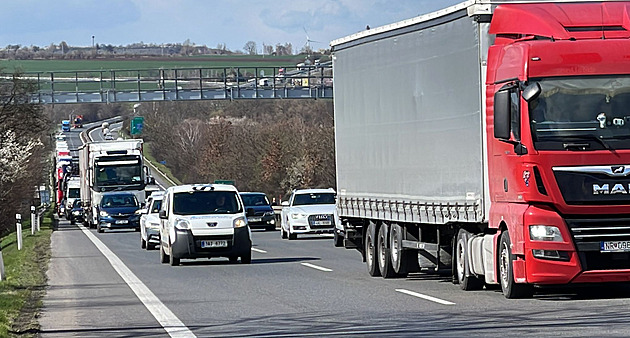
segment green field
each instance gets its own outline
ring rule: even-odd
[[[161,58],[153,57],[131,59],[127,58],[113,59],[69,60],[10,60],[4,59],[0,60],[0,67],[6,72],[13,73],[16,69],[27,73],[46,72],[119,70],[156,69],[194,68],[245,67],[289,67],[304,61],[304,56],[300,55],[284,56],[273,56],[247,55],[225,56],[218,55],[216,56],[170,58],[166,57]]]

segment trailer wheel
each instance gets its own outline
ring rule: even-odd
[[[366,230],[365,241],[365,260],[369,275],[373,277],[376,277],[381,275],[379,268],[377,261],[376,263],[378,249],[376,243],[376,223],[370,222]]]
[[[396,274],[397,274],[401,277],[406,277],[409,271],[409,266],[411,258],[412,251],[404,250],[402,245],[404,228],[397,224],[393,224],[390,228],[390,251],[392,266]]]
[[[455,271],[458,283],[462,290],[477,290],[482,288],[484,284],[484,281],[477,277],[471,274],[469,262],[468,242],[472,234],[464,229],[460,229],[457,236],[454,259],[456,260]]]
[[[514,279],[512,262],[515,258],[511,251],[511,241],[507,230],[502,233],[500,240],[499,253],[499,274],[502,291],[505,297],[509,299],[532,297],[533,292],[533,285],[516,283]]]
[[[379,230],[378,237],[378,263],[381,274],[384,278],[393,278],[397,276],[392,265],[391,254],[390,250],[388,247],[388,242],[389,238],[388,233],[388,227],[386,224],[382,224]]]

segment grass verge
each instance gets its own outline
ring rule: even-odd
[[[31,236],[30,221],[30,215],[26,215],[29,219],[24,223],[22,232],[23,242],[22,250],[17,250],[17,233],[13,232],[0,240],[6,275],[6,280],[0,282],[0,337],[36,337],[39,330],[38,318],[41,307],[47,281],[46,273],[50,256],[50,239],[52,231],[52,208],[45,213],[40,227],[40,231]]]

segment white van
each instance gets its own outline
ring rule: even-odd
[[[219,257],[226,257],[232,262],[236,262],[240,256],[242,264],[251,264],[251,232],[247,222],[246,213],[240,196],[235,186],[220,184],[197,184],[170,187],[166,190],[159,215],[160,219],[160,259],[162,263],[169,263],[174,266],[179,265],[181,259],[189,259]]]
[[[70,220],[70,214],[74,204],[74,200],[80,199],[81,195],[80,194],[80,178],[76,176],[71,176],[66,183],[66,189],[64,193],[66,203],[65,210],[65,215],[66,219]]]

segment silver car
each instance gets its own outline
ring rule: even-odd
[[[160,221],[158,213],[159,213],[164,195],[163,191],[159,192],[153,192],[147,199],[145,208],[140,210],[141,216],[140,220],[141,238],[141,248],[143,249],[150,250],[158,245],[159,245],[160,235]]]

